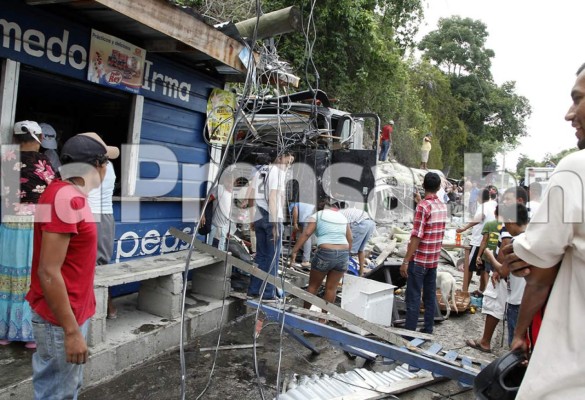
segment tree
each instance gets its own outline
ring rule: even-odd
[[[431,32],[423,38],[418,47],[424,51],[423,58],[434,63],[443,70],[450,80],[452,96],[457,99],[460,106],[458,115],[459,119],[465,126],[467,133],[464,140],[456,141],[459,147],[451,153],[480,152],[483,156],[484,166],[495,165],[494,157],[503,145],[514,146],[520,137],[527,135],[525,121],[532,114],[528,99],[515,93],[515,82],[506,82],[499,87],[493,80],[490,69],[494,51],[485,48],[485,42],[488,36],[486,25],[481,21],[455,16],[450,18],[441,19],[437,30]]]
[[[425,36],[418,45],[419,50],[424,51],[425,58],[433,61],[440,67],[446,68],[448,74],[461,75],[463,71],[467,74],[477,74],[486,79],[491,79],[491,60],[495,55],[493,50],[485,48],[485,43],[488,36],[487,27],[482,21],[455,16],[439,19],[438,29]]]

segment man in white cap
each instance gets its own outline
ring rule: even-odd
[[[76,398],[82,384],[83,366],[89,357],[86,339],[90,318],[95,314],[96,302],[93,288],[97,249],[97,228],[87,201],[87,195],[90,190],[99,187],[105,176],[109,159],[119,157],[119,149],[106,145],[95,132],[75,135],[66,142],[62,149],[61,160],[63,164],[61,170],[63,180],[55,179],[45,190],[39,200],[35,216],[32,271],[30,289],[26,297],[33,311],[33,330],[37,348],[32,360],[34,399],[65,398]]]
[[[56,138],[57,134],[55,130],[52,126],[47,123],[39,123],[42,132],[41,139],[41,147],[44,149],[43,154],[49,159],[54,170],[58,171],[61,165],[57,151],[57,140]]]

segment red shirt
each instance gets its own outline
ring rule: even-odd
[[[413,229],[411,235],[421,239],[420,243],[414,255],[414,262],[418,265],[428,268],[436,268],[438,264],[447,218],[447,206],[439,200],[437,196],[433,195],[427,195],[417,206],[414,219]]]
[[[391,135],[393,131],[393,126],[391,125],[386,125],[382,128],[382,132],[380,138],[381,141],[389,141],[391,137]]]
[[[42,237],[43,232],[66,233],[71,235],[65,258],[61,270],[66,287],[71,307],[77,321],[81,325],[95,313],[96,302],[93,288],[97,248],[97,229],[90,209],[87,203],[87,198],[73,185],[56,179],[46,189],[39,199],[35,215],[33,254],[31,278],[31,285],[26,297],[32,309],[44,319],[52,324],[59,325],[44,296],[38,275],[38,271]]]

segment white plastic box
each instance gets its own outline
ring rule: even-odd
[[[376,323],[387,327],[391,325],[395,286],[393,285],[346,274],[343,279],[341,308],[350,312],[370,322]],[[348,329],[361,335],[367,335],[367,331],[347,322],[343,325]]]

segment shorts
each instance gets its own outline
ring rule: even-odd
[[[470,252],[469,266],[469,270],[470,272],[477,271],[482,268],[481,266],[478,268],[476,261],[479,250],[479,246],[477,246],[473,245]]]
[[[429,154],[430,151],[426,150],[422,150],[421,153],[421,162],[425,163],[428,162]]]
[[[339,250],[318,248],[315,252],[311,261],[311,269],[324,273],[328,273],[330,271],[337,271],[345,273],[347,271],[349,262],[349,250]]]
[[[482,313],[484,314],[491,315],[499,320],[503,320],[506,306],[507,296],[507,287],[506,282],[501,279],[494,289],[491,280],[491,274],[484,292],[482,308]]]

